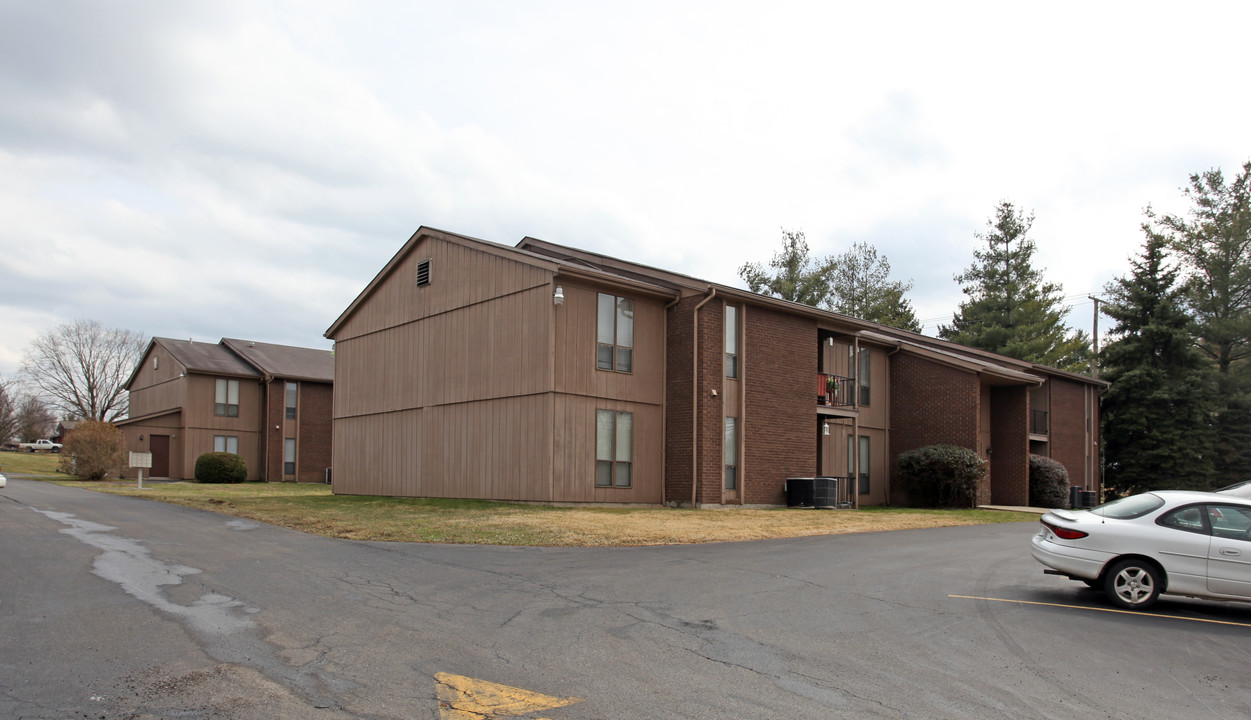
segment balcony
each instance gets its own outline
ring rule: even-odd
[[[823,373],[818,373],[817,394],[817,404],[821,406],[836,407],[853,407],[855,403],[855,382],[853,378]]]

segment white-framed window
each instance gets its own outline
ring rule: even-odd
[[[287,437],[284,441],[284,463],[283,474],[291,476],[295,475],[296,469],[296,439]]]
[[[216,378],[215,405],[215,416],[234,417],[239,417],[239,381],[234,379]]]
[[[634,317],[633,300],[602,293],[597,294],[597,369],[628,373],[632,371],[633,333],[633,321]]]
[[[739,341],[738,306],[727,305],[725,309],[725,341],[726,349],[725,366],[726,378],[739,378]]]
[[[288,381],[285,385],[285,419],[295,419],[296,417],[298,390],[298,383]]]
[[[725,417],[724,444],[724,489],[729,490],[737,490],[738,486],[738,428],[737,417]]]
[[[238,436],[214,435],[214,452],[222,452],[238,454]]]
[[[632,486],[632,467],[633,413],[608,410],[596,410],[596,473],[595,482],[597,487],[628,488]]]

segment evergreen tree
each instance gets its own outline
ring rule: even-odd
[[[995,217],[987,222],[991,232],[975,235],[986,242],[986,249],[974,251],[975,263],[954,278],[969,298],[961,304],[950,325],[940,326],[939,336],[946,340],[1031,362],[1076,372],[1085,371],[1089,360],[1089,337],[1083,332],[1069,333],[1062,320],[1069,309],[1062,305],[1063,293],[1060,285],[1043,281],[1042,272],[1032,266],[1035,243],[1027,236],[1034,218],[1015,208],[1011,202],[1003,201],[996,207]]]
[[[1231,184],[1227,184],[1221,171],[1216,169],[1190,176],[1190,186],[1183,191],[1193,204],[1189,217],[1166,215],[1158,222],[1168,234],[1171,248],[1181,258],[1186,275],[1184,288],[1186,301],[1197,322],[1200,348],[1217,363],[1223,381],[1228,378],[1233,364],[1251,357],[1251,160]]]
[[[878,255],[876,248],[866,243],[855,243],[850,249],[833,260],[830,270],[832,295],[827,304],[828,309],[849,316],[918,333],[922,329],[911,304],[904,295],[912,288],[912,283],[889,280],[890,265],[886,257]]]
[[[1211,489],[1215,432],[1211,421],[1216,391],[1209,365],[1193,345],[1189,332],[1190,320],[1183,307],[1183,292],[1177,287],[1178,269],[1168,267],[1166,239],[1146,225],[1142,226],[1147,236],[1141,256],[1131,261],[1132,275],[1109,282],[1104,312],[1114,320],[1110,342],[1101,353],[1103,376],[1111,384],[1101,403],[1102,431],[1105,455],[1105,482],[1109,488],[1126,493],[1168,488]]]
[[[1189,186],[1183,190],[1192,205],[1187,216],[1167,215],[1157,221],[1158,228],[1167,235],[1171,247],[1183,263],[1185,300],[1194,321],[1197,346],[1214,364],[1218,371],[1220,409],[1216,413],[1217,445],[1215,460],[1217,486],[1251,478],[1251,289],[1251,162],[1246,162],[1234,180],[1228,184],[1219,168],[1191,175]]]
[[[774,296],[789,301],[815,306],[828,303],[831,294],[830,259],[813,260],[809,255],[809,249],[803,231],[789,231],[782,229],[783,247],[768,264],[774,271],[768,271],[759,263],[745,263],[738,272],[752,292]]]

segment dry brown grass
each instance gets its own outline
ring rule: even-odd
[[[924,510],[901,508],[866,508],[858,510],[764,509],[574,508],[456,500],[411,499],[332,495],[328,486],[254,483],[235,485],[204,485],[192,483],[162,483],[138,491],[134,484],[74,482],[66,484],[104,492],[141,497],[204,509],[331,537],[365,540],[540,546],[628,546],[722,542],[1036,520],[1034,515],[978,510]]]

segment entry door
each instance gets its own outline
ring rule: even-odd
[[[152,477],[169,477],[170,450],[170,437],[167,435],[150,435],[150,448],[152,455],[152,465],[150,473]]]

